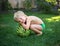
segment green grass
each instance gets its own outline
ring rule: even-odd
[[[43,35],[39,36],[33,35],[26,37],[23,38],[18,36],[16,30],[16,29],[18,25],[14,20],[13,18],[13,14],[11,13],[4,14],[0,14],[0,46],[60,46],[60,16],[58,15],[46,14],[42,14],[38,12],[33,13],[35,12],[27,12],[29,13],[26,12],[27,15],[34,15],[41,18],[45,23],[46,24],[46,28],[44,32],[43,31]]]

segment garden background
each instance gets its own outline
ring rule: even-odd
[[[18,7],[20,6],[18,2],[17,5],[13,6],[12,6],[11,2],[10,4],[8,0],[1,0],[0,3],[0,46],[60,46],[60,1],[58,0],[25,0],[23,4],[24,7]],[[38,17],[42,19],[44,22],[46,26],[45,31],[44,29],[43,35],[39,36],[33,35],[31,35],[27,37],[23,37],[23,38],[17,35],[17,31],[16,31],[18,24],[18,23],[14,21],[13,16],[14,16],[14,12],[19,11],[17,10],[21,10],[25,12],[25,14],[29,15],[33,15]],[[13,2],[14,4],[14,1]]]

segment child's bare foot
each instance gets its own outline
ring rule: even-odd
[[[42,32],[39,32],[41,33],[36,35],[38,36],[42,35]]]

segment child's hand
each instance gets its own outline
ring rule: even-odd
[[[24,24],[26,23],[20,20],[20,23]]]
[[[18,21],[22,23],[22,20],[20,20]]]

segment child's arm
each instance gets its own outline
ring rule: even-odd
[[[29,29],[31,20],[28,16],[26,23],[25,25],[25,23],[21,23],[21,24],[25,29]]]

